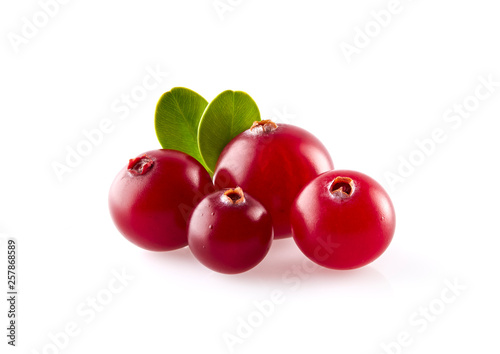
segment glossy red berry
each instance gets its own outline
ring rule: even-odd
[[[249,195],[243,192],[241,188],[218,191],[204,198],[195,209],[189,223],[188,232],[189,247],[196,258],[207,267],[218,272],[230,274],[240,273],[248,270],[259,264],[268,252],[273,238],[272,220],[270,215],[260,203]]]
[[[130,241],[138,246],[148,250],[157,251],[167,251],[187,246],[187,222],[196,204],[206,195],[214,191],[213,185],[209,175],[203,167],[193,158],[182,152],[171,150],[162,149],[147,152],[134,159],[130,160],[128,166],[122,169],[113,182],[109,192],[109,206],[112,218],[120,232]]]
[[[390,198],[382,186],[369,176],[358,172],[345,170],[337,170],[322,174],[308,184],[297,197],[292,208],[291,219],[293,237],[298,246],[305,255],[317,264],[334,269],[351,269],[363,266],[378,258],[386,249],[391,242],[395,229],[395,212]]]
[[[290,236],[290,208],[298,192],[310,181],[321,173],[333,169],[333,164],[329,153],[320,141],[307,131],[296,126],[285,124],[277,124],[268,120],[253,123],[253,126],[236,137],[224,148],[218,160],[214,175],[214,184],[219,188],[237,185],[261,202],[272,216],[275,238],[282,238]]]

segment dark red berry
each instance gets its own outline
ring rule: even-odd
[[[234,138],[223,150],[218,160],[214,175],[214,184],[219,188],[237,185],[262,203],[272,216],[275,238],[282,238],[290,236],[290,208],[298,192],[310,181],[321,173],[333,169],[333,164],[328,152],[321,142],[311,134],[303,129],[287,124],[276,124],[268,119],[260,122],[255,122],[252,127]]]
[[[195,209],[191,218],[188,229],[188,236],[189,246],[195,257],[208,268],[218,272],[230,274],[240,273],[248,270],[259,264],[268,252],[273,238],[272,220],[270,215],[262,205],[255,199],[243,192],[241,188],[218,191],[204,198]]]
[[[309,183],[300,193],[297,197],[292,208],[291,221],[293,237],[298,246],[307,257],[318,264],[333,269],[351,269],[361,267],[373,261],[383,253],[391,242],[395,229],[395,213],[392,202],[383,187],[369,176],[358,172],[345,170],[337,170],[322,174]]]
[[[128,166],[121,170],[112,184],[109,194],[109,206],[112,218],[120,232],[130,241],[138,246],[148,250],[157,251],[167,251],[187,246],[187,222],[196,204],[206,195],[214,191],[213,185],[209,175],[203,167],[193,158],[184,153],[171,150],[162,149],[147,152],[134,159],[130,160]]]

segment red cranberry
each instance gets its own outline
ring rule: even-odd
[[[276,124],[268,119],[260,122],[255,122],[252,127],[234,138],[223,150],[218,160],[214,175],[215,187],[222,188],[232,185],[238,185],[251,195],[262,203],[272,216],[275,238],[282,238],[290,236],[290,208],[298,192],[310,181],[321,173],[333,169],[333,164],[329,153],[320,141],[307,131],[292,125],[284,124]]]
[[[240,273],[248,270],[259,264],[268,252],[273,238],[272,220],[270,215],[262,205],[248,194],[244,194],[241,188],[218,191],[204,198],[195,209],[189,223],[188,232],[189,247],[197,259],[208,268],[218,272],[230,274]]]
[[[112,218],[120,232],[130,241],[138,246],[148,250],[157,251],[167,251],[187,246],[187,221],[198,201],[208,194],[214,191],[213,185],[209,175],[203,167],[193,158],[184,153],[172,150],[161,149],[148,152],[130,161],[127,167],[122,169],[114,180],[109,193],[109,206]]]
[[[378,258],[386,249],[391,242],[395,229],[395,213],[391,200],[381,185],[367,175],[358,172],[345,170],[337,170],[322,174],[309,183],[300,193],[297,197],[292,208],[291,217],[292,232],[295,241],[304,254],[319,265],[334,269],[351,269],[363,266]]]

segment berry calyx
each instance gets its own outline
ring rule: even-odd
[[[245,202],[245,196],[242,189],[238,187],[234,189],[229,189],[223,193],[224,200],[226,203],[235,204],[239,204]]]
[[[145,174],[153,167],[154,161],[145,154],[143,155],[129,160],[129,163],[127,168],[130,173],[134,175],[143,175]]]
[[[278,128],[278,125],[271,120],[264,120],[260,121],[255,121],[252,125],[250,129],[250,131],[259,130],[263,132],[269,132],[273,131]]]
[[[348,177],[343,177],[339,176],[334,179],[330,188],[330,193],[334,196],[340,197],[343,198],[347,198],[351,196],[354,190],[354,183],[352,179]]]

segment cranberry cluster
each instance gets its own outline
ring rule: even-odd
[[[118,229],[128,240],[145,249],[155,251],[169,251],[188,245],[196,258],[207,267],[218,272],[231,274],[244,272],[256,266],[267,254],[273,239],[292,236],[302,252],[314,262],[331,269],[352,269],[366,265],[381,255],[391,242],[395,228],[395,212],[389,196],[375,180],[361,173],[347,170],[334,170],[330,155],[322,143],[310,133],[293,125],[279,124],[266,120],[253,123],[252,127],[235,137],[223,150],[218,160],[213,179],[198,161],[182,152],[162,149],[148,152],[130,161],[114,180],[109,193],[109,205],[112,217]]]

